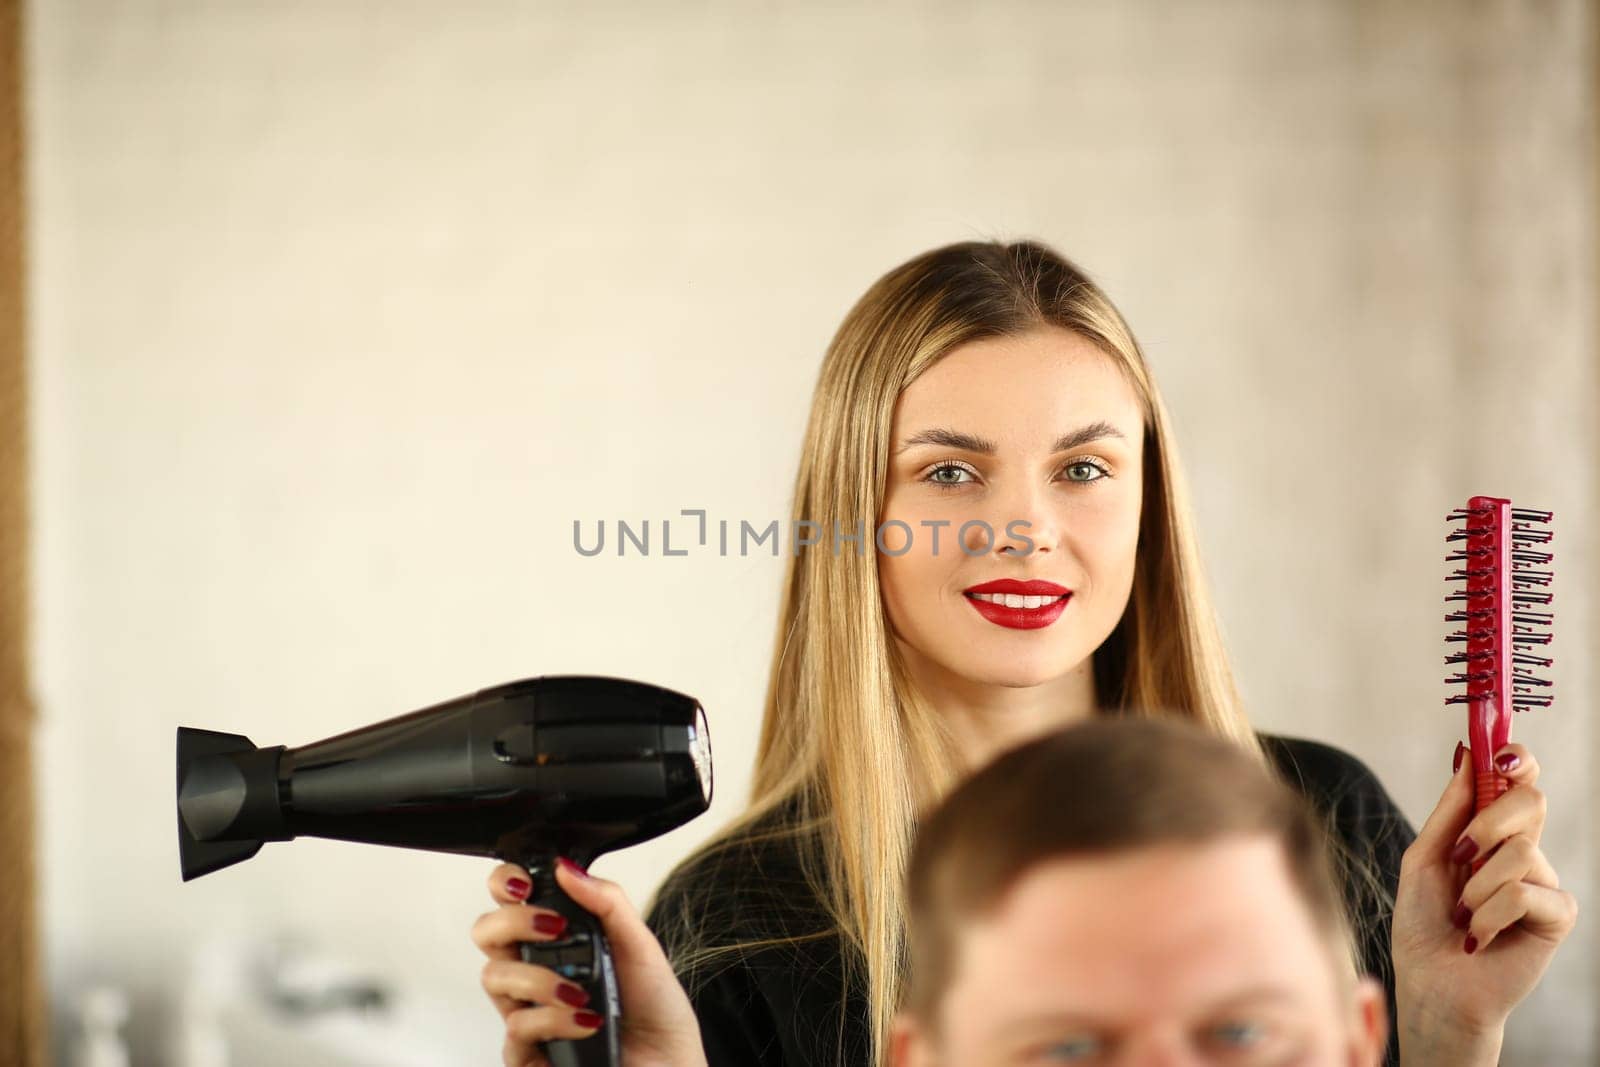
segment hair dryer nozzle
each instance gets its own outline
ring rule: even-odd
[[[181,872],[186,881],[252,857],[266,840],[287,839],[278,802],[277,765],[282,747],[260,750],[244,736],[189,728],[178,727],[176,752],[178,825]]]

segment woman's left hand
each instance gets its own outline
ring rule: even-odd
[[[1512,744],[1495,753],[1496,765],[1510,788],[1474,817],[1471,753],[1462,748],[1460,766],[1402,861],[1392,931],[1401,1058],[1406,1067],[1432,1063],[1460,1065],[1497,1063],[1504,1024],[1513,1008],[1538,984],[1554,953],[1575,923],[1578,905],[1572,895],[1560,889],[1556,873],[1538,846],[1547,814],[1545,795],[1536,788],[1538,763],[1524,746]],[[1473,859],[1489,856],[1477,873],[1470,872]]]

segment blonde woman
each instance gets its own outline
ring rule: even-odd
[[[847,315],[827,351],[817,384],[795,489],[793,518],[814,523],[820,541],[789,557],[749,808],[666,879],[647,919],[688,994],[661,980],[659,950],[613,887],[600,897],[622,942],[624,1038],[638,1063],[677,1063],[660,1052],[691,1004],[711,1067],[881,1065],[905,976],[905,869],[918,817],[991,756],[1076,719],[1169,707],[1260,760],[1308,798],[1328,822],[1364,967],[1384,982],[1406,1066],[1494,1062],[1505,1017],[1535,983],[1572,921],[1573,903],[1537,846],[1545,815],[1534,758],[1519,745],[1496,755],[1515,785],[1471,822],[1464,775],[1455,775],[1419,842],[1380,784],[1356,758],[1315,743],[1257,735],[1242,710],[1205,586],[1166,411],[1136,340],[1107,296],[1080,270],[1045,245],[965,242],[922,254],[880,278]],[[490,958],[482,983],[507,1023],[506,1064],[538,1063],[535,1041],[588,1034],[593,1019],[551,975],[514,959],[514,942],[545,936],[527,905],[527,874],[507,865],[490,876],[495,909],[474,926],[474,939]],[[1464,863],[1493,851],[1495,857],[1468,882]]]

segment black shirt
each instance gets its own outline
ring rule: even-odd
[[[867,1063],[868,1018],[865,997],[856,991],[841,999],[845,971],[838,938],[802,874],[792,838],[756,839],[701,855],[672,873],[658,893],[645,919],[672,957],[699,1019],[709,1067],[859,1067]],[[1382,981],[1388,994],[1390,1026],[1388,1064],[1398,1063],[1388,909],[1397,885],[1401,855],[1415,837],[1414,831],[1372,772],[1359,759],[1336,748],[1310,741],[1261,734],[1261,740],[1287,782],[1301,791],[1328,820],[1338,840],[1376,875],[1388,899],[1376,898],[1363,877],[1345,877],[1345,896],[1355,919],[1364,969]],[[674,940],[686,921],[732,942],[803,935],[810,939],[723,957],[696,968],[685,967]]]

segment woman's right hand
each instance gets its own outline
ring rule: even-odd
[[[593,1034],[604,1019],[584,1006],[585,992],[547,968],[521,961],[518,942],[556,940],[563,920],[554,912],[524,904],[532,888],[528,873],[520,867],[503,863],[489,876],[490,895],[500,907],[481,916],[472,927],[472,939],[488,958],[480,982],[506,1024],[502,1056],[504,1067],[549,1067],[538,1045],[552,1039],[581,1039]],[[599,918],[612,950],[621,1001],[621,1044],[624,1067],[705,1067],[706,1061],[698,1025],[688,998],[657,941],[617,884],[587,874],[564,859],[557,867],[556,881],[574,902]]]
[[[1494,754],[1496,766],[1508,783],[1508,790],[1475,815],[1471,751],[1458,745],[1456,768],[1438,803],[1402,859],[1391,934],[1401,1058],[1407,1066],[1498,1064],[1505,1023],[1513,1008],[1534,989],[1576,921],[1577,904],[1572,894],[1560,889],[1557,873],[1538,845],[1547,815],[1544,795],[1536,787],[1540,767],[1527,747],[1512,743]],[[1478,856],[1489,857],[1476,874],[1469,865]]]

